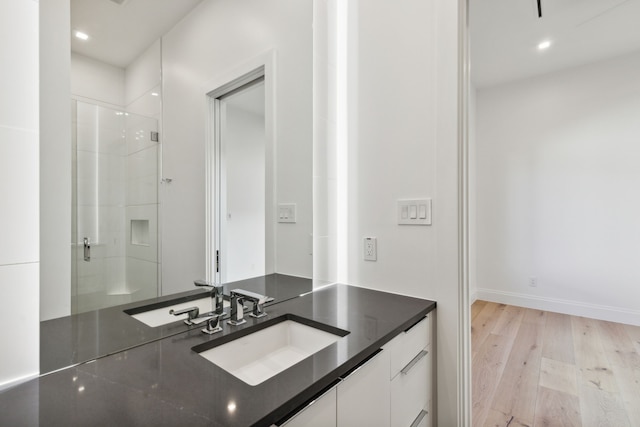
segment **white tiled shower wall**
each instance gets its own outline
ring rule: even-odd
[[[159,274],[158,245],[158,173],[159,143],[150,140],[150,131],[159,132],[160,101],[159,92],[159,43],[156,43],[127,69],[115,70],[111,66],[76,55],[72,55],[73,97],[79,100],[95,99],[100,106],[77,102],[77,162],[72,166],[77,169],[78,200],[77,235],[73,238],[75,251],[74,257],[78,275],[74,287],[78,299],[74,307],[77,312],[148,298],[157,295]],[[144,221],[149,232],[144,242],[131,243],[131,220]],[[82,240],[86,236],[92,236],[91,262],[84,261]],[[100,91],[100,87],[114,87],[117,93],[106,95]],[[94,71],[103,66],[104,72],[84,73],[88,67]],[[126,100],[131,101],[128,106],[112,104]],[[153,118],[136,115],[133,111],[148,115]]]

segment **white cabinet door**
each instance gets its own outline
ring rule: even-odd
[[[333,388],[328,392],[314,402],[285,423],[283,426],[290,427],[336,427],[336,388]]]
[[[357,427],[361,426],[374,427],[390,427],[390,388],[389,373],[390,365],[389,352],[383,350],[342,381],[337,388],[337,427]]]
[[[415,360],[391,381],[391,427],[409,427],[422,411],[427,409],[430,396],[431,381],[430,374],[431,359],[429,351],[429,346],[415,358],[420,358],[416,363]]]

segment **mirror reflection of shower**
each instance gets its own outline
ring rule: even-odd
[[[72,267],[72,313],[79,313],[157,296],[159,292],[158,225],[158,159],[159,153],[158,120],[131,113],[73,100],[72,105]]]

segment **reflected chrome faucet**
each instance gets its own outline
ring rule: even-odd
[[[169,310],[169,314],[171,314],[177,316],[181,315],[186,313],[189,317],[183,322],[188,325],[192,325],[195,323],[192,321],[196,319],[201,316],[199,316],[199,308],[194,306],[195,307],[190,307],[179,310],[175,310],[173,309]]]
[[[219,316],[224,313],[223,304],[224,298],[222,285],[217,285],[213,283],[203,280],[195,280],[194,282],[195,286],[200,287],[211,287],[211,294],[213,310],[212,313]]]

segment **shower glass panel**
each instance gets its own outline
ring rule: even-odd
[[[73,100],[72,177],[72,282],[71,299],[72,313],[79,313],[158,296],[160,287],[158,253],[158,120],[126,112]]]

